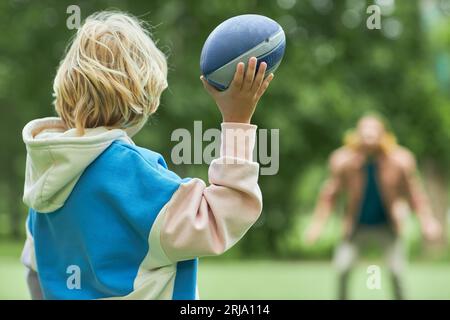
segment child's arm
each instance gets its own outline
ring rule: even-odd
[[[27,284],[29,289],[30,295],[32,300],[43,300],[43,297],[37,272],[31,269],[27,269]]]
[[[202,180],[194,179],[182,184],[158,217],[152,229],[151,237],[154,253],[159,252],[159,258],[168,263],[189,259],[200,256],[221,254],[232,246],[240,239],[259,217],[262,209],[262,197],[258,184],[259,164],[253,161],[252,157],[256,131],[256,126],[249,124],[257,103],[273,78],[272,74],[264,79],[266,64],[262,62],[258,72],[255,76],[256,64],[256,58],[251,58],[248,69],[244,76],[244,63],[239,64],[231,88],[223,92],[216,91],[202,78],[206,88],[216,101],[223,116],[221,156],[212,162],[209,169],[209,184],[208,188]]]
[[[25,265],[26,269],[26,279],[31,298],[33,300],[42,300],[43,297],[38,276],[36,269],[36,265],[34,249],[34,243],[33,238],[28,228],[28,222],[26,227],[27,235],[27,239],[24,246],[21,257],[21,262]]]

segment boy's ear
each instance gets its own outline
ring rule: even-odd
[[[130,127],[124,129],[124,130],[130,138],[131,138],[139,132],[143,127],[146,123],[148,119],[148,116],[146,116],[138,123]]]

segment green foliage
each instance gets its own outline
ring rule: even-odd
[[[171,147],[176,143],[169,141],[173,129],[184,127],[193,130],[193,120],[202,120],[204,128],[219,127],[220,116],[212,101],[203,90],[199,78],[199,56],[204,41],[213,28],[228,17],[245,13],[256,13],[268,16],[280,22],[287,32],[287,49],[285,57],[268,92],[259,105],[254,121],[261,128],[280,128],[280,172],[274,176],[261,176],[260,181],[264,196],[264,213],[256,226],[239,246],[235,255],[290,255],[291,233],[295,231],[298,215],[310,214],[321,181],[325,175],[325,165],[328,154],[341,143],[341,136],[366,111],[377,110],[388,118],[401,143],[412,149],[420,159],[432,158],[446,175],[450,158],[450,121],[449,102],[439,89],[434,72],[431,50],[419,21],[418,1],[397,1],[395,11],[390,18],[396,18],[403,26],[403,31],[397,39],[388,38],[379,30],[367,30],[365,9],[370,1],[330,1],[331,8],[319,7],[312,1],[299,1],[289,10],[281,8],[276,1],[228,1],[204,0],[192,2],[176,0],[132,1],[86,1],[77,1],[83,18],[96,11],[114,8],[138,15],[154,26],[153,34],[169,57],[169,89],[164,93],[160,109],[137,138],[137,143],[161,153],[169,160]],[[21,230],[26,208],[20,205],[24,172],[25,151],[21,139],[21,128],[31,119],[52,115],[52,80],[67,43],[74,32],[66,28],[66,9],[73,1],[21,1],[0,1],[0,105],[3,115],[0,119],[0,142],[3,151],[0,155],[0,173],[0,209],[14,214],[9,231]],[[173,166],[169,167],[181,175],[206,177],[207,167],[203,165]],[[359,21],[355,28],[346,28],[342,18],[350,3],[354,3]]]

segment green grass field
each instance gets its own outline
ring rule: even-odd
[[[199,277],[199,289],[201,299],[333,299],[335,290],[335,273],[328,262],[303,262],[245,261],[223,261],[216,259],[200,260]],[[446,263],[428,263],[423,262],[410,264],[405,272],[405,284],[407,299],[450,299],[450,265]],[[18,260],[19,245],[0,245],[0,299],[29,299],[24,278],[24,270]],[[376,264],[377,261],[366,261],[360,263],[354,272],[351,281],[351,299],[387,299],[391,297],[390,285],[387,279],[387,275],[383,273],[382,290],[369,290],[366,286],[366,269],[369,264]]]

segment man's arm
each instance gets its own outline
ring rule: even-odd
[[[428,197],[418,176],[418,172],[415,158],[412,154],[408,154],[404,168],[404,180],[406,188],[407,198],[410,205],[416,214],[420,223],[423,235],[428,240],[432,241],[440,237],[442,231],[440,225],[434,216]]]
[[[324,184],[321,189],[316,207],[314,211],[312,221],[306,233],[306,240],[309,244],[313,244],[320,236],[324,227],[330,216],[334,208],[337,197],[342,187],[342,176],[341,171],[337,165],[336,156],[332,155],[329,162],[329,167],[330,175]]]

